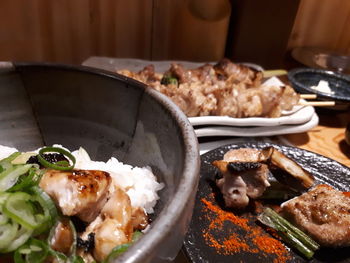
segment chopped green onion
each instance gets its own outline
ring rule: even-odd
[[[15,238],[17,233],[18,225],[19,224],[13,223],[6,223],[8,224],[1,225],[0,228],[0,250],[3,249],[7,248]]]
[[[65,150],[61,148],[55,147],[45,147],[40,150],[39,149],[38,159],[39,161],[44,167],[53,169],[58,170],[71,170],[73,169],[76,162],[76,160],[74,156],[68,151]],[[62,154],[70,159],[72,163],[72,165],[69,165],[69,163],[60,161],[55,163],[52,163],[46,160],[45,159],[43,155],[43,154],[47,152],[54,152]]]
[[[28,242],[21,247],[16,250],[14,254],[15,263],[44,263],[49,253],[49,249],[48,245],[44,242],[40,240],[32,238],[28,240]]]
[[[112,260],[116,258],[126,251],[131,245],[131,243],[127,243],[125,244],[119,245],[114,248],[113,248],[111,252],[103,262],[104,263],[110,263],[111,261]]]
[[[48,246],[42,241],[35,239],[31,238],[33,239],[30,239],[29,248],[31,249],[31,253],[27,254],[26,253],[25,259],[26,257],[26,263],[40,263],[44,262],[48,255]],[[33,251],[32,246],[34,246],[36,247]],[[37,250],[40,249],[39,251]]]
[[[112,250],[105,260],[104,259],[103,263],[108,263],[112,260],[116,258],[126,251],[127,251],[128,248],[134,243],[143,235],[142,232],[138,231],[136,231],[133,233],[132,240],[130,243],[127,243],[119,245],[112,249]]]
[[[82,257],[75,255],[72,256],[72,257],[68,259],[68,263],[85,263],[84,259]]]
[[[58,216],[58,213],[55,204],[52,200],[41,188],[37,186],[32,186],[34,187],[30,188],[29,192],[33,194],[32,199],[32,200],[37,202],[39,203],[44,214],[39,214],[39,216],[42,216],[42,219],[37,218],[37,222],[38,221],[43,223],[34,231],[36,235],[46,231],[54,225]]]
[[[69,225],[71,229],[73,237],[73,241],[70,249],[70,253],[71,255],[75,255],[76,254],[77,240],[77,234],[76,229],[72,221],[70,219],[69,221]]]
[[[6,158],[5,158],[1,160],[0,161],[0,165],[3,169],[4,170],[8,169],[9,167],[13,167],[12,166],[11,162],[20,155],[22,154],[20,152],[16,152],[12,154]]]
[[[10,167],[1,173],[0,174],[0,192],[5,191],[12,187],[17,181],[20,176],[28,172],[28,171],[32,166],[32,164],[28,164],[24,165],[17,165]]]
[[[7,199],[4,205],[3,210],[4,213],[13,220],[18,223],[25,227],[25,228],[33,230],[39,226],[41,222],[37,221],[34,215],[34,208],[30,203],[31,197],[29,194],[22,192],[17,192],[11,194]]]
[[[39,183],[42,176],[42,171],[34,167],[33,167],[29,169],[28,174],[24,174],[19,177],[18,180],[15,185],[8,189],[7,191],[11,192],[28,190],[30,188],[33,186],[37,185]]]
[[[11,252],[16,250],[21,246],[29,239],[33,232],[32,230],[29,230],[23,227],[19,227],[21,228],[17,231],[16,236],[12,241],[9,246],[8,245],[5,249],[1,249],[0,252],[2,253],[6,253]]]

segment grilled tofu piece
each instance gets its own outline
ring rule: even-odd
[[[350,197],[346,196],[343,192],[339,191],[328,185],[318,185],[300,196],[283,203],[281,206],[283,215],[302,230],[309,234],[310,236],[322,246],[331,247],[341,247],[350,245]]]
[[[96,218],[107,201],[111,179],[110,175],[106,172],[94,170],[76,170],[68,171],[48,170],[43,176],[39,184],[42,189],[53,199],[64,215],[71,216],[75,215],[85,222],[91,222]]]

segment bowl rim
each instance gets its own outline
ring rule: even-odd
[[[350,102],[350,95],[345,97],[334,94],[329,94],[321,92],[314,90],[300,82],[296,78],[297,75],[303,73],[312,73],[324,75],[331,78],[340,79],[344,81],[349,83],[349,87],[350,85],[350,76],[340,73],[329,70],[318,69],[310,68],[296,68],[291,70],[290,70],[287,75],[289,80],[292,85],[297,87],[297,89],[304,90],[308,92],[317,94],[318,95],[322,98],[333,99],[338,100],[341,102],[346,102],[346,103]],[[349,92],[350,94],[350,89]]]
[[[155,256],[152,252],[163,240],[166,236],[166,233],[170,235],[172,231],[171,227],[179,222],[186,207],[190,205],[188,202],[192,195],[192,207],[194,204],[194,199],[199,180],[200,161],[199,146],[194,130],[187,117],[172,100],[159,92],[138,81],[114,72],[87,66],[54,63],[48,62],[9,62],[7,67],[15,70],[27,67],[48,67],[63,70],[73,70],[95,75],[104,76],[118,80],[125,81],[127,85],[132,85],[144,90],[142,91],[152,97],[165,108],[177,123],[183,138],[185,159],[182,173],[182,177],[172,199],[167,201],[160,213],[145,236],[141,240],[130,247],[127,251],[113,261],[116,262],[145,262],[145,254],[151,257]],[[184,226],[187,229],[190,219],[189,217]],[[159,235],[159,232],[164,232],[164,235]],[[178,245],[180,250],[181,244]],[[172,215],[167,217],[164,215]]]

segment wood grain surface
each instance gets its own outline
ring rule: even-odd
[[[284,138],[291,144],[298,147],[315,152],[335,160],[345,165],[350,167],[350,147],[345,140],[345,132],[346,126],[350,121],[350,112],[348,111],[341,112],[331,111],[319,111],[318,115],[320,119],[319,125],[307,132],[298,134],[290,134],[282,136]]]
[[[334,50],[342,53],[343,54],[350,55],[350,0],[301,0],[298,11],[288,45],[289,50],[295,47],[316,47]]]

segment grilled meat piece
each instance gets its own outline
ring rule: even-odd
[[[224,177],[215,181],[220,190],[223,195],[224,200],[227,207],[240,208],[246,207],[249,203],[249,198],[256,198],[262,195],[266,189],[270,185],[267,179],[268,179],[269,171],[267,165],[258,163],[246,162],[236,162],[218,161],[214,161],[213,164],[215,166],[220,170]]]
[[[257,71],[253,70],[246,66],[234,63],[232,63],[229,59],[225,58],[221,60],[214,66],[216,73],[216,74],[220,76],[219,78],[222,79],[226,79],[230,77],[234,79],[237,82],[243,82],[249,84],[253,84],[254,81],[257,77]]]
[[[83,240],[87,240],[89,233],[94,233],[94,239],[95,245],[93,251],[94,257],[99,261],[104,260],[114,247],[129,242],[131,239],[133,231],[132,212],[131,202],[129,197],[121,188],[115,188],[114,192],[101,211],[100,215],[89,225],[81,237]]]
[[[69,254],[72,244],[74,240],[73,234],[68,220],[60,220],[55,227],[53,236],[51,240],[50,239],[50,244],[51,248],[67,255]]]
[[[118,73],[128,76],[143,82],[172,99],[182,110],[188,117],[213,115],[222,116],[228,116],[236,118],[255,117],[280,117],[283,110],[289,110],[299,102],[299,95],[289,86],[280,87],[278,86],[263,86],[261,82],[262,78],[262,74],[246,66],[234,63],[227,59],[223,59],[215,65],[205,64],[203,66],[193,69],[188,69],[177,63],[172,63],[169,69],[164,74],[154,73],[154,65],[149,65],[142,70],[136,73],[131,72],[127,70],[118,71]],[[161,82],[162,78],[169,76],[177,79],[176,84],[169,82]]]
[[[111,180],[110,176],[107,172],[92,170],[75,170],[69,171],[47,170],[43,176],[39,184],[42,189],[53,199],[64,215],[71,216],[75,215],[85,222],[90,222],[96,218],[107,201]]]
[[[261,150],[252,148],[240,148],[238,149],[232,149],[225,153],[223,160],[230,162],[260,162],[260,158]]]
[[[281,205],[283,215],[302,230],[309,234],[313,239],[323,246],[330,247],[341,247],[350,245],[350,197],[346,196],[343,192],[337,190],[327,185],[317,185],[316,187],[298,197],[292,199],[286,202]]]

